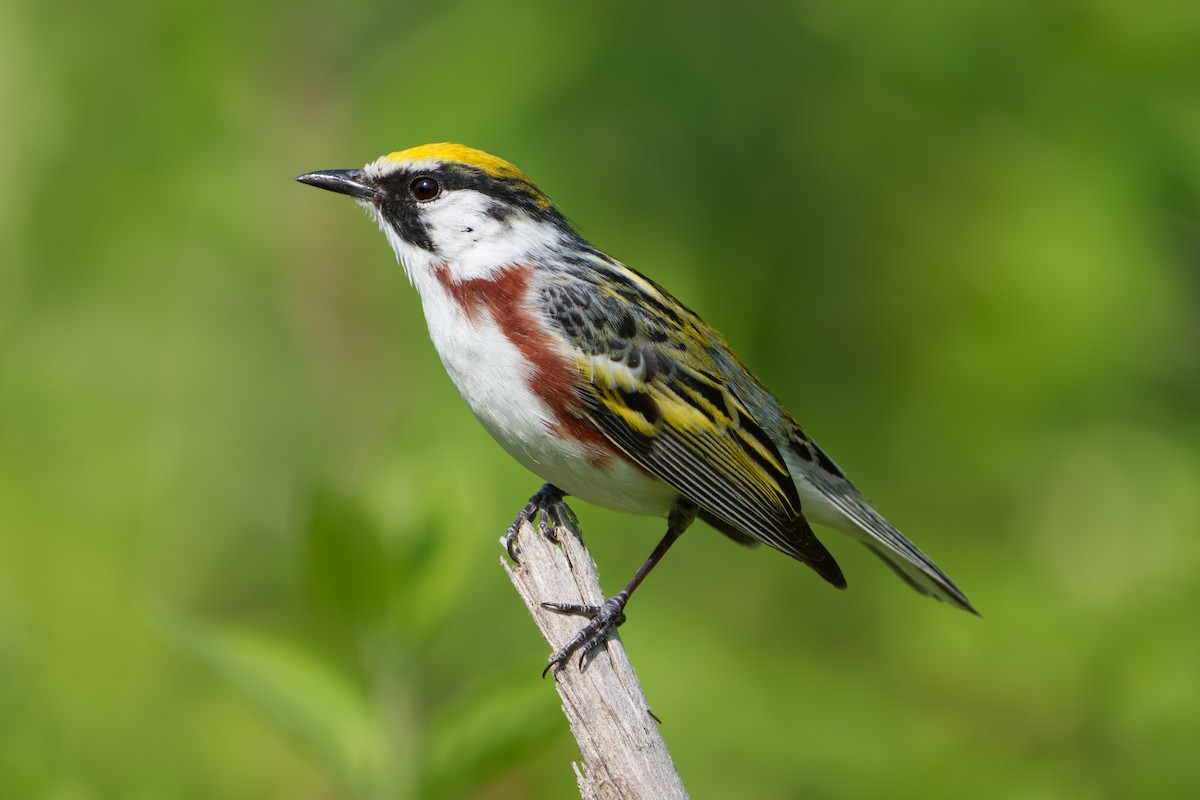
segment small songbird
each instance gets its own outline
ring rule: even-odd
[[[512,555],[517,527],[538,515],[542,533],[571,515],[563,496],[572,495],[606,508],[667,518],[667,533],[624,589],[598,607],[546,602],[544,607],[591,618],[571,642],[554,654],[546,669],[564,665],[575,652],[582,659],[623,619],[627,599],[696,517],[738,542],[766,544],[802,562],[839,589],[846,585],[838,564],[814,534],[809,523],[831,527],[862,542],[917,591],[974,613],[972,605],[947,575],[868,504],[862,495],[712,328],[659,285],[587,243],[534,183],[508,161],[459,144],[431,144],[391,153],[359,169],[322,170],[298,176],[297,181],[353,197],[378,222],[420,297],[433,343],[458,391],[483,426],[514,459],[547,482],[520,512],[505,540]]]

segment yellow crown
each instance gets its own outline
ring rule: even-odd
[[[455,164],[477,170],[496,180],[522,184],[526,192],[531,195],[538,205],[544,208],[551,205],[550,199],[519,169],[505,160],[478,149],[455,143],[435,143],[418,146],[386,155],[379,159],[378,164],[386,163],[398,167],[422,161],[435,161],[444,164]]]

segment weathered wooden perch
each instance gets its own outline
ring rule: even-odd
[[[576,655],[563,668],[552,672],[569,725],[578,745],[583,760],[572,764],[583,800],[676,800],[688,797],[618,634],[611,634],[606,644],[593,650],[580,671]],[[561,550],[526,523],[518,532],[520,564],[513,566],[505,554],[500,561],[553,651],[565,645],[587,621],[583,618],[556,613],[540,607],[543,600],[598,605],[604,600],[596,566],[577,531],[557,529]]]

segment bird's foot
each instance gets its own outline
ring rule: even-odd
[[[559,489],[551,484],[547,483],[533,495],[507,530],[503,543],[511,559],[516,564],[520,563],[517,553],[517,534],[523,524],[532,520],[534,516],[538,516],[538,531],[546,539],[557,544],[559,540],[554,530],[559,527],[569,527],[573,529],[578,524],[574,513],[564,501],[565,494]]]
[[[581,670],[589,652],[604,641],[610,632],[625,621],[624,609],[629,595],[624,591],[604,601],[601,606],[548,602],[541,603],[542,607],[559,613],[586,616],[591,620],[564,646],[555,653],[543,671],[543,677],[554,668],[563,667],[575,653],[579,654],[578,664]]]

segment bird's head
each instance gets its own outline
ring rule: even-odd
[[[423,279],[431,270],[448,268],[456,281],[488,276],[513,264],[538,260],[577,236],[562,215],[555,209],[548,196],[512,164],[489,154],[463,145],[442,143],[425,145],[385,155],[362,168],[313,171],[297,177],[297,181],[354,197],[378,222],[409,275],[419,289]]]

